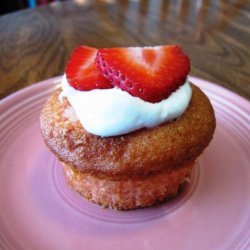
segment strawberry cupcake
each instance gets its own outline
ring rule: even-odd
[[[188,81],[187,75],[190,69],[190,62],[188,56],[184,54],[180,46],[174,45],[165,46],[98,49],[84,46],[78,47],[74,52],[66,67],[60,88],[53,93],[43,108],[40,118],[42,135],[46,144],[62,164],[67,181],[71,187],[86,199],[102,206],[122,210],[148,207],[174,196],[189,177],[196,159],[208,145],[213,136],[215,125],[215,118],[213,109],[208,99],[200,89]]]

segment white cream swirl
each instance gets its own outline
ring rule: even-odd
[[[79,91],[70,86],[64,74],[61,84],[62,92],[59,98],[66,97],[74,110],[83,127],[90,133],[103,137],[122,135],[138,130],[145,127],[148,128],[154,127],[165,122],[170,121],[182,115],[188,106],[192,95],[192,90],[188,81],[169,96],[168,98],[157,103],[146,102],[137,97],[134,97],[118,88],[106,89],[97,89],[89,91]]]

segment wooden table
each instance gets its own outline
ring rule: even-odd
[[[250,10],[247,0],[222,1],[212,0],[194,0],[176,1],[154,0],[109,0],[103,1],[79,0],[77,1],[55,2],[49,5],[33,9],[20,11],[13,14],[4,15],[0,17],[0,99],[16,91],[39,81],[63,74],[65,65],[73,49],[80,44],[84,44],[99,47],[126,46],[138,46],[162,44],[181,44],[190,57],[192,64],[191,75],[212,81],[225,87],[250,100]]]

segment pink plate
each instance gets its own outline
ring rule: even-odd
[[[233,93],[223,88],[203,80],[191,77],[191,81],[201,87],[211,100],[216,112],[217,126],[213,141],[198,160],[193,173],[191,183],[174,199],[164,204],[151,208],[124,212],[120,212],[102,208],[86,201],[77,194],[70,190],[65,182],[60,165],[44,144],[40,134],[39,123],[39,114],[46,99],[55,88],[61,77],[57,77],[34,85],[18,92],[6,98],[0,102],[0,216],[0,249],[94,249],[98,250],[105,249],[146,249],[150,250],[167,249],[210,249],[250,249],[250,215],[250,182],[249,121],[250,105],[248,101]]]

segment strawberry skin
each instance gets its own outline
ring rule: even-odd
[[[86,91],[94,89],[100,89],[113,88],[109,81],[104,77],[102,75],[99,71],[95,64],[96,55],[98,50],[87,46],[81,46],[76,48],[73,53],[67,65],[65,70],[66,74],[66,78],[71,86],[78,90]]]
[[[120,48],[100,49],[97,54],[96,63],[102,73],[114,86],[118,87],[134,96],[136,96],[146,101],[155,103],[167,98],[168,96],[180,86],[185,83],[187,75],[190,70],[190,62],[188,56],[183,53],[181,47],[177,45],[171,45],[167,46],[143,47],[142,48],[138,47]]]

